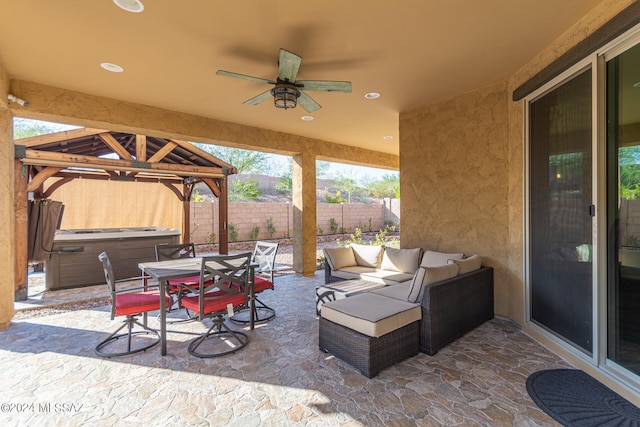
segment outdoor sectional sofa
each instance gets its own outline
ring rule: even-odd
[[[349,297],[325,303],[322,307],[319,322],[319,347],[321,351],[330,353],[353,366],[368,378],[372,378],[385,368],[421,352],[434,355],[445,346],[494,317],[493,268],[482,266],[480,256],[464,258],[462,254],[448,254],[426,251],[411,279]],[[333,255],[330,250],[324,253],[329,257]]]

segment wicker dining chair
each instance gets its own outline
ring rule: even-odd
[[[250,271],[251,253],[245,253],[234,255],[221,255],[202,258],[201,271],[198,290],[193,287],[192,291],[195,295],[183,296],[182,301],[183,306],[193,311],[199,320],[210,319],[214,324],[204,333],[190,342],[188,348],[189,354],[203,358],[212,358],[234,353],[248,344],[249,338],[245,333],[230,329],[225,323],[225,317],[249,306]],[[198,350],[205,342],[209,343],[210,350]]]
[[[159,310],[161,298],[158,290],[149,290],[154,287],[144,284],[135,288],[123,290],[117,290],[115,277],[111,263],[106,252],[101,252],[98,257],[102,264],[111,300],[111,317],[112,321],[117,316],[125,316],[123,324],[107,338],[99,343],[94,350],[97,355],[104,357],[114,357],[127,355],[147,350],[158,344],[160,339],[158,331],[147,326],[147,312],[155,310]],[[126,339],[125,348],[120,351],[114,350],[122,339]],[[169,296],[165,296],[165,304],[169,306],[171,300]],[[139,315],[143,315],[144,319],[141,324],[138,320]],[[142,330],[133,331],[135,326],[140,326]],[[119,333],[126,326],[127,332]]]

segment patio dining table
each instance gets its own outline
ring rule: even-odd
[[[193,258],[184,258],[154,262],[144,262],[137,264],[143,276],[148,276],[158,281],[160,298],[160,336],[161,356],[166,355],[166,316],[167,310],[165,304],[162,303],[162,298],[166,294],[167,282],[172,279],[176,279],[185,277],[189,277],[200,274],[202,265],[202,257],[197,257]],[[254,330],[255,296],[254,287],[255,269],[259,264],[251,262],[249,268],[249,290],[250,296],[249,300],[251,313],[250,319],[250,329]],[[242,258],[231,262],[242,263]],[[224,269],[223,265],[217,265],[216,268]]]

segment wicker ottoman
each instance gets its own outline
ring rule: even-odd
[[[421,310],[420,305],[394,299],[370,293],[365,293],[348,298],[329,302],[324,305],[319,323],[319,347],[321,351],[330,353],[354,367],[368,378],[373,378],[383,369],[419,353],[420,324]]]

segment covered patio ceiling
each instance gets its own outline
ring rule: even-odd
[[[399,153],[399,115],[506,79],[603,0],[473,1],[448,0],[354,1],[291,2],[282,0],[230,2],[208,1],[142,1],[145,9],[140,13],[126,12],[109,0],[87,2],[60,0],[56,1],[2,1],[3,24],[0,28],[0,63],[5,67],[13,95],[31,102],[27,109],[14,104],[16,115],[37,119],[42,101],[40,85],[243,125],[390,154]],[[298,79],[352,81],[353,93],[331,93],[312,91],[308,94],[323,107],[310,114],[300,107],[286,111],[275,107],[272,98],[255,106],[242,103],[273,87],[258,81],[242,80],[216,75],[218,69],[266,79],[275,79],[278,74],[278,56],[280,47],[302,56]],[[123,67],[122,73],[110,73],[99,66],[106,62]],[[381,95],[377,100],[364,98],[370,91]],[[72,124],[102,126],[73,120]],[[68,104],[68,96],[56,97]],[[300,120],[308,114],[314,121]]]

